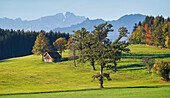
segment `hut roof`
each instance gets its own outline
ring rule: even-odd
[[[61,55],[57,52],[47,52],[43,55],[46,56],[48,53],[51,57],[52,58],[61,58]]]

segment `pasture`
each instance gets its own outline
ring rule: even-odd
[[[141,45],[132,45],[128,47],[131,49],[131,54],[124,53],[121,60],[118,63],[117,67],[118,71],[113,73],[111,70],[105,69],[105,72],[110,71],[111,81],[104,80],[104,87],[107,89],[98,89],[99,85],[97,80],[92,81],[92,75],[99,73],[99,67],[100,66],[96,65],[97,72],[92,70],[92,66],[87,61],[85,64],[77,63],[77,67],[74,67],[73,60],[68,60],[66,59],[64,61],[57,63],[45,63],[41,61],[41,56],[30,55],[28,56],[13,58],[2,60],[0,62],[0,97],[46,97],[44,96],[51,97],[57,97],[55,96],[62,97],[79,97],[83,96],[88,97],[118,97],[116,96],[123,97],[136,97],[134,96],[140,97],[144,96],[153,97],[155,96],[160,97],[165,97],[170,96],[169,91],[170,93],[170,83],[161,81],[161,77],[156,75],[152,75],[152,73],[148,74],[146,66],[142,65],[142,58],[146,56],[154,57],[155,61],[162,60],[166,60],[170,61],[170,49],[163,49],[151,46]],[[63,57],[66,58],[69,56],[69,50],[63,53]],[[21,95],[9,95],[11,94],[23,94]],[[44,93],[45,92],[57,92],[55,93]],[[41,93],[43,94],[33,94],[35,93]]]

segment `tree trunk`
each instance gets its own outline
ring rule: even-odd
[[[100,78],[100,88],[104,88],[103,85],[103,78],[102,74],[103,72],[103,68],[101,64]]]
[[[148,69],[148,73],[150,73],[150,69]]]
[[[60,53],[61,55],[61,59],[62,57],[62,51]]]
[[[168,83],[169,80],[169,74],[166,74],[165,79]]]
[[[90,62],[90,63],[93,68],[93,70],[96,70],[94,64],[95,63],[93,57]]]
[[[74,65],[76,68],[76,62],[74,57]]]
[[[117,66],[116,68],[117,64],[115,60],[114,62],[114,66],[115,70],[114,69],[115,73],[117,70]]]
[[[84,55],[83,57],[82,53],[83,55],[82,50],[80,50],[80,58],[82,63],[85,63],[84,59]]]
[[[76,68],[76,63],[75,59],[76,53],[75,54],[76,50],[75,52],[75,47],[73,47],[73,53],[74,65]]]

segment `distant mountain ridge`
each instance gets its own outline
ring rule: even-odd
[[[39,19],[27,21],[28,20],[21,20],[21,18],[14,19],[4,18],[0,18],[0,28],[5,29],[13,29],[15,30],[20,29],[36,31],[44,30],[48,32],[48,31],[52,30],[55,31],[66,32],[72,34],[73,32],[71,31],[75,30],[75,31],[80,29],[83,27],[85,27],[88,31],[92,31],[94,29],[94,25],[98,25],[107,22],[108,24],[112,24],[115,32],[109,33],[108,37],[114,40],[118,35],[118,28],[122,27],[123,26],[127,28],[130,32],[132,32],[134,24],[139,22],[140,21],[142,22],[145,18],[147,16],[140,14],[133,14],[125,15],[119,18],[118,20],[106,21],[102,19],[98,19],[90,20],[89,18],[85,18],[85,16],[77,16],[70,12],[66,12],[64,13],[59,13],[55,15],[51,16],[47,16],[39,18]]]
[[[16,30],[19,29],[30,30],[34,30],[38,31],[43,30],[48,31],[58,27],[69,27],[69,26],[77,24],[83,22],[86,18],[83,16],[76,16],[72,13],[70,12],[67,12],[63,13],[59,13],[55,15],[51,16],[47,16],[39,18],[39,19],[27,21],[28,20],[21,20],[21,18],[14,19],[4,18],[0,18],[0,28],[7,29],[12,29]]]
[[[112,24],[113,26],[114,32],[110,33],[109,33],[108,37],[113,40],[118,37],[118,29],[123,26],[127,28],[129,32],[132,32],[134,24],[144,20],[146,16],[141,14],[129,14],[131,15],[126,15],[121,17],[117,20],[107,21],[100,19],[91,20],[87,18],[86,20],[79,24],[70,26],[70,27],[59,28],[55,28],[53,31],[67,32],[72,33],[73,30],[76,30],[74,31],[81,29],[83,27],[85,27],[88,31],[92,31],[94,29],[94,25],[98,25],[106,22],[109,24]]]

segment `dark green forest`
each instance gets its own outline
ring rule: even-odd
[[[16,31],[11,29],[11,30],[6,29],[6,30],[0,28],[0,59],[4,59],[14,57],[23,56],[28,55],[33,53],[31,52],[35,41],[38,34],[41,32],[44,32],[46,37],[48,38],[51,46],[54,46],[52,45],[55,40],[61,37],[67,38],[65,39],[68,40],[69,38],[69,33],[64,33],[49,31],[51,32],[46,32],[42,30],[40,32],[19,30]]]

